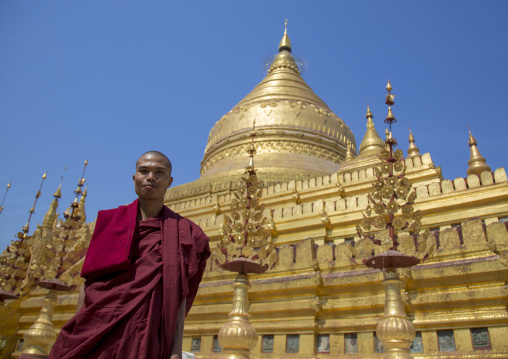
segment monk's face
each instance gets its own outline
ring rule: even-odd
[[[140,199],[154,200],[163,199],[167,189],[171,184],[173,180],[170,172],[169,163],[166,158],[158,155],[149,153],[144,155],[138,159],[136,167],[136,172],[133,176],[133,179],[136,193]]]

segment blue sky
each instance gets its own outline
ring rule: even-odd
[[[135,161],[142,152],[154,149],[166,153],[173,161],[175,185],[186,183],[198,178],[200,165],[208,134],[214,124],[263,79],[265,60],[276,53],[286,17],[294,54],[305,62],[304,79],[335,113],[351,127],[359,144],[365,132],[365,106],[370,103],[377,130],[383,134],[386,111],[384,101],[386,79],[390,78],[397,97],[393,112],[399,121],[393,130],[403,150],[407,149],[408,126],[412,129],[422,153],[430,152],[435,164],[442,167],[445,179],[465,176],[469,157],[467,123],[471,125],[481,152],[493,169],[506,166],[508,123],[504,118],[508,88],[507,43],[508,33],[508,2],[438,1],[413,2],[349,1],[187,1],[25,1],[3,0],[0,4],[0,197],[8,183],[12,182],[0,219],[0,248],[4,248],[25,223],[43,172],[49,173],[30,226],[33,230],[48,208],[66,166],[60,212],[69,206],[85,160],[89,160],[86,176],[88,185],[87,216],[93,221],[99,209],[111,208],[135,199],[132,181]]]

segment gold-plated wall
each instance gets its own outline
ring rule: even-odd
[[[371,243],[357,239],[355,227],[366,204],[365,195],[374,179],[372,167],[377,163],[374,157],[348,166],[334,175],[271,185],[264,189],[263,198],[271,232],[278,247],[278,261],[274,268],[260,275],[252,275],[249,295],[251,322],[258,334],[258,341],[251,353],[251,358],[302,358],[355,357],[355,354],[345,354],[352,335],[356,335],[356,350],[361,358],[380,358],[383,354],[375,352],[375,328],[383,313],[384,299],[382,273],[351,262],[352,249],[349,244],[354,240],[356,252],[372,251]],[[409,176],[417,190],[416,208],[424,211],[423,224],[434,232],[438,249],[434,257],[425,263],[401,272],[403,296],[407,313],[421,339],[424,353],[412,353],[417,358],[435,358],[447,355],[439,345],[437,336],[452,330],[455,345],[454,356],[465,358],[487,357],[496,358],[508,357],[507,337],[508,333],[507,292],[508,264],[508,235],[505,222],[508,216],[508,182],[504,168],[450,181],[444,180],[428,154],[406,160]],[[193,341],[200,341],[200,349],[194,352],[198,358],[213,358],[221,354],[214,351],[214,341],[231,308],[233,273],[223,271],[210,261],[193,308],[187,318],[183,350],[191,351]],[[206,188],[189,186],[177,196],[169,190],[166,199],[169,206],[202,226],[211,239],[212,248],[216,247],[223,215],[230,211],[231,190],[237,184],[226,182]],[[26,299],[8,302],[0,308],[0,333],[6,344],[1,348],[2,358],[18,357],[20,350],[12,352],[37,317],[47,290],[34,288]],[[59,294],[53,321],[59,329],[75,312],[78,292]],[[486,328],[491,350],[474,350],[470,331]],[[288,335],[299,335],[298,353],[286,353]],[[330,354],[317,353],[319,335],[328,335]],[[272,353],[263,353],[263,336],[273,335]]]
[[[361,254],[375,249],[371,242],[358,239],[355,228],[367,203],[366,194],[374,179],[372,167],[378,162],[374,156],[347,167],[335,174],[303,181],[293,181],[267,186],[263,196],[275,241],[279,247],[277,266],[261,275],[251,276],[252,288],[249,293],[251,321],[259,336],[257,345],[251,352],[251,358],[314,358],[343,357],[382,358],[382,353],[375,352],[375,329],[384,312],[383,273],[352,262],[351,257],[355,250]],[[428,154],[406,160],[407,173],[417,191],[415,208],[423,211],[423,225],[431,230],[437,249],[435,256],[423,264],[401,271],[402,291],[406,311],[415,328],[423,349],[422,353],[411,353],[416,358],[430,358],[451,356],[465,358],[508,358],[508,343],[503,339],[508,333],[508,315],[506,307],[508,268],[508,234],[505,222],[508,218],[508,183],[504,169],[449,181],[444,180]],[[201,347],[194,352],[198,358],[219,357],[213,346],[214,338],[227,318],[233,275],[223,271],[210,262],[195,304],[187,320],[184,350],[191,351],[193,341],[201,341]],[[189,184],[186,195],[179,197],[168,191],[168,205],[199,223],[215,243],[218,238],[223,214],[229,212],[230,188],[236,187],[234,182],[215,186],[205,193]],[[474,350],[471,329],[486,329],[491,349]],[[298,353],[287,353],[288,335],[299,335]],[[330,353],[318,353],[319,335],[329,335]],[[263,353],[263,335],[273,335],[272,353]],[[345,354],[350,335],[357,336],[356,354]],[[445,345],[451,331],[456,348],[450,353]],[[409,241],[401,249],[413,250]],[[442,336],[441,348],[437,337]],[[212,213],[212,207],[221,209]],[[354,251],[349,244],[355,242]]]

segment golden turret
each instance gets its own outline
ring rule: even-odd
[[[58,199],[61,198],[61,183],[53,196],[55,198],[54,199],[51,204],[49,209],[45,215],[42,223],[42,227],[46,228],[51,229],[53,228],[56,222],[58,216],[57,212],[58,204]]]
[[[468,141],[470,148],[470,158],[468,162],[469,166],[467,173],[469,175],[474,174],[479,175],[485,171],[491,172],[491,166],[487,165],[486,160],[480,153],[477,147],[477,142],[469,129],[469,141]]]
[[[346,154],[345,161],[349,161],[353,159],[354,158],[351,148],[351,144],[348,140],[347,150]]]
[[[421,155],[419,151],[419,149],[415,144],[415,139],[410,129],[409,140],[409,145],[407,153],[408,153],[407,158],[409,158],[420,157]]]
[[[367,110],[366,114],[367,122],[367,130],[360,145],[359,154],[375,153],[383,151],[385,148],[385,143],[380,137],[375,128],[373,121],[373,115],[370,109],[369,105],[367,105]]]
[[[291,45],[290,40],[287,34],[287,25],[288,21],[286,18],[285,23],[285,29],[283,37],[279,45],[279,52],[286,50],[289,52],[291,52]]]

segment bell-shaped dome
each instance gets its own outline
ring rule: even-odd
[[[378,153],[385,150],[385,143],[380,137],[375,128],[373,121],[373,115],[370,109],[367,105],[367,111],[366,116],[367,120],[367,130],[360,145],[359,152],[361,155],[365,154]]]
[[[352,131],[312,90],[301,77],[297,64],[291,53],[291,45],[286,31],[279,47],[279,52],[273,61],[265,78],[229,112],[220,119],[211,130],[201,165],[201,179],[219,176],[227,176],[242,172],[248,162],[248,149],[250,145],[250,135],[255,121],[256,135],[256,165],[260,179],[271,182],[305,178],[330,174],[338,170],[340,161],[345,157],[349,140],[352,148],[356,153],[356,143]]]

